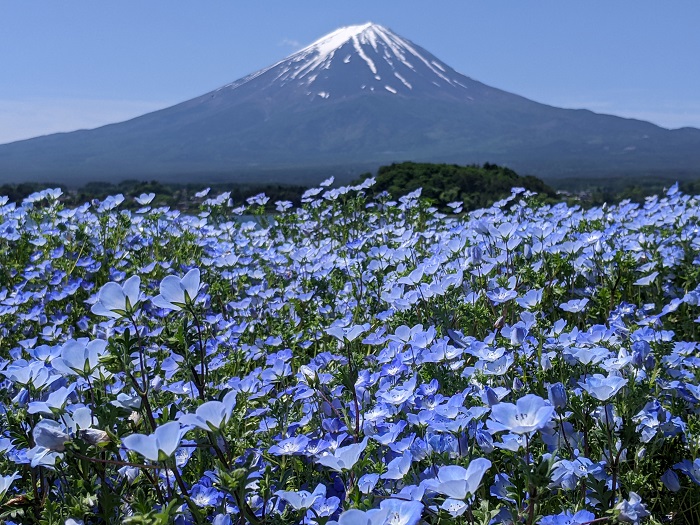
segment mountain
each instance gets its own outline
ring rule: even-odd
[[[421,47],[379,25],[369,23],[339,29],[277,63],[200,97],[124,122],[87,130],[49,135],[0,146],[0,182],[36,180],[78,183],[90,180],[141,179],[258,182],[310,183],[332,175],[346,180],[387,163],[403,161],[504,164],[517,171],[545,177],[671,174],[700,176],[700,130],[692,128],[668,130],[646,122],[590,112],[551,107],[483,84],[459,73]]]

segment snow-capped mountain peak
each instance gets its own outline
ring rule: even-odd
[[[425,50],[382,26],[372,22],[339,28],[275,64],[222,88],[235,89],[254,82],[256,89],[268,90],[275,87],[290,86],[299,88],[309,99],[324,99],[354,95],[363,92],[368,92],[410,95],[416,89],[421,91],[447,88],[460,90],[462,96],[468,80]]]

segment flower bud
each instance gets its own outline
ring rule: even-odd
[[[556,383],[548,386],[548,398],[550,402],[555,408],[560,409],[564,409],[568,401],[568,397],[564,385],[560,382]]]
[[[499,400],[497,395],[493,388],[486,386],[482,393],[482,400],[490,407],[495,405],[499,403]]]
[[[666,488],[672,492],[677,492],[681,487],[679,479],[677,474],[673,470],[669,469],[661,476],[661,480]]]
[[[512,387],[514,391],[518,392],[522,390],[524,386],[522,381],[519,377],[515,377],[512,384]]]
[[[97,445],[109,443],[111,440],[107,432],[97,429],[89,428],[87,429],[82,429],[78,431],[78,437],[87,443],[91,445]]]

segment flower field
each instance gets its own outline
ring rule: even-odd
[[[211,198],[202,191],[199,216],[151,206],[152,194],[137,198],[140,209],[127,211],[121,194],[71,209],[62,207],[59,190],[40,191],[20,203],[0,202],[0,522],[11,524],[329,524],[352,525],[479,524],[700,523],[700,361],[697,342],[700,311],[700,200],[672,188],[663,196],[585,210],[564,204],[543,205],[536,195],[515,188],[511,197],[467,216],[442,216],[415,192],[393,202],[388,194],[367,198],[372,179],[358,186],[330,188],[331,180],[306,192],[302,208],[280,201],[275,216],[266,215],[262,194],[235,208],[226,194]]]

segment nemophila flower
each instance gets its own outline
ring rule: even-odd
[[[492,407],[490,419],[487,422],[488,428],[493,432],[508,431],[517,434],[527,434],[542,429],[550,422],[554,414],[554,406],[550,405],[542,398],[534,394],[528,394],[517,400],[516,404],[506,403],[500,403]]]
[[[423,484],[426,488],[455,499],[464,499],[469,495],[474,495],[480,485],[484,474],[491,467],[491,462],[484,458],[479,458],[472,461],[467,468],[456,465],[443,466],[439,468],[436,478],[431,478],[424,481]]]
[[[378,427],[375,432],[371,425],[367,424],[366,434],[373,439],[382,444],[388,446],[396,442],[400,433],[404,430],[407,425],[406,420],[400,420],[399,422],[395,423],[384,424]],[[376,415],[382,412],[387,413],[379,407],[375,407],[378,411],[374,413]],[[365,416],[365,422],[369,421]]]
[[[327,333],[342,342],[351,342],[364,333],[368,331],[370,327],[369,322],[361,325],[352,325],[347,327],[333,326],[326,329],[326,333]]]
[[[641,497],[634,492],[630,491],[629,496],[627,500],[623,500],[614,507],[619,512],[618,517],[620,520],[628,523],[639,524],[642,519],[650,515],[650,513],[642,502]]]
[[[86,428],[84,429],[78,429],[77,434],[78,438],[90,445],[99,446],[103,446],[112,441],[108,433],[102,430],[93,428]]]
[[[586,510],[581,510],[575,513],[567,510],[559,514],[546,516],[542,517],[538,523],[540,525],[586,525],[595,520],[595,514]]]
[[[140,299],[140,277],[136,275],[126,280],[123,285],[113,282],[106,283],[100,290],[96,301],[91,308],[92,313],[117,319],[128,315],[134,311]]]
[[[530,310],[535,309],[539,305],[542,300],[543,293],[543,289],[530,289],[521,297],[516,298],[516,302],[523,308]]]
[[[48,419],[41,419],[33,429],[32,435],[37,446],[53,451],[62,452],[65,450],[65,444],[71,440],[70,436],[67,432],[65,426],[55,421]]]
[[[160,294],[150,301],[156,306],[164,309],[177,311],[194,302],[201,288],[200,275],[200,271],[197,267],[187,273],[182,279],[175,276],[168,276],[163,279],[160,284]]]
[[[214,487],[202,485],[201,483],[197,483],[190,489],[190,497],[195,504],[200,507],[215,506],[219,505],[224,496],[223,493]]]
[[[490,454],[494,449],[494,444],[493,439],[490,433],[482,429],[476,430],[475,437],[476,443],[485,454]]]
[[[377,397],[382,400],[391,405],[395,405],[397,406],[402,404],[412,397],[414,393],[416,385],[416,377],[414,376],[403,384],[388,390],[378,392]]]
[[[384,525],[384,515],[379,515],[379,509],[374,509],[366,512],[358,509],[350,509],[341,513],[337,521],[332,520],[327,522],[327,525]]]
[[[497,287],[492,290],[486,292],[487,297],[495,304],[499,304],[504,303],[513,299],[517,297],[517,291],[511,289],[507,289],[502,287]]]
[[[277,444],[270,447],[269,452],[275,455],[298,455],[304,453],[309,442],[310,441],[308,437],[304,435],[298,435],[281,441]]]
[[[358,480],[357,485],[360,492],[364,494],[368,494],[372,492],[376,486],[380,478],[380,474],[372,473],[370,474],[365,474]]]
[[[52,360],[51,364],[54,369],[63,374],[85,376],[91,375],[98,367],[100,357],[106,353],[107,341],[98,339],[87,342],[85,339],[79,340],[69,340],[62,346],[60,356]]]
[[[404,454],[390,461],[387,465],[387,471],[381,475],[381,479],[388,479],[397,480],[402,479],[409,471],[413,460],[411,452],[408,449]]]
[[[139,205],[144,206],[145,206],[151,203],[155,197],[155,193],[150,193],[146,194],[144,193],[139,196],[140,197],[135,197],[134,199]]]
[[[494,406],[500,402],[499,396],[495,390],[489,386],[486,386],[481,393],[481,397],[483,402],[490,407]]]
[[[148,435],[140,434],[134,434],[127,436],[122,439],[122,444],[128,449],[136,452],[151,461],[163,461],[173,455],[173,454],[178,447],[183,433],[179,422],[172,421],[158,427],[153,434]]]
[[[559,308],[567,312],[574,313],[582,312],[585,308],[589,301],[589,299],[585,298],[578,300],[571,300],[567,302],[559,304]]]
[[[140,408],[142,400],[139,396],[134,394],[130,395],[122,392],[117,395],[115,400],[111,401],[111,404],[120,408],[128,410],[137,410]]]
[[[673,468],[687,475],[695,484],[700,485],[700,458],[691,461],[687,459],[673,465]]]
[[[514,354],[508,353],[492,361],[478,361],[475,368],[485,375],[490,376],[502,376],[508,371],[515,361]]]
[[[508,495],[513,493],[512,492],[513,485],[508,474],[500,473],[495,474],[494,484],[489,489],[490,495],[496,497],[497,499],[511,503],[515,503],[515,500]]]
[[[494,447],[515,452],[517,452],[523,448],[526,443],[524,438],[522,434],[509,433],[507,434],[503,434],[501,437],[502,442],[493,442]]]
[[[564,353],[568,363],[573,365],[577,362],[586,365],[600,363],[612,353],[608,349],[598,346],[596,347],[575,347],[567,348]]]
[[[292,506],[296,510],[302,510],[310,508],[318,500],[326,497],[326,486],[322,484],[318,484],[312,494],[305,490],[297,491],[291,491],[279,490],[274,493],[276,495],[284,500]]]
[[[509,333],[505,337],[509,337],[511,345],[516,346],[521,345],[524,341],[528,334],[527,328],[520,323],[519,323],[509,328]]]
[[[627,384],[627,379],[622,377],[613,375],[606,377],[601,374],[595,374],[586,378],[585,381],[577,383],[593,397],[601,401],[605,401],[609,399],[619,392],[619,390]]]
[[[226,514],[218,514],[213,518],[212,525],[232,525],[232,520],[230,515]],[[235,510],[237,514],[237,509],[230,509],[233,511]]]
[[[4,496],[10,488],[15,480],[21,478],[17,471],[13,474],[8,476],[0,476],[0,499]]]
[[[340,499],[335,496],[327,498],[324,497],[320,498],[314,502],[311,508],[311,512],[318,517],[329,517],[335,513],[340,505]]]
[[[27,386],[31,384],[35,388],[40,390],[48,386],[60,378],[60,376],[54,373],[52,374],[50,369],[42,361],[36,361],[28,362],[22,359],[15,361],[5,369],[2,373],[8,379],[14,383]]]
[[[184,425],[193,425],[206,431],[211,432],[215,432],[228,422],[236,405],[236,398],[237,392],[232,390],[225,395],[222,401],[209,401],[204,403],[197,408],[194,414],[185,414],[179,417],[180,423]]]
[[[574,490],[577,486],[580,479],[587,477],[589,473],[596,471],[596,466],[587,458],[581,456],[573,460],[561,460],[555,463],[552,468],[550,488],[561,488],[565,490]]]
[[[408,501],[401,499],[393,498],[389,498],[381,501],[378,515],[375,521],[384,525],[416,525],[420,521],[423,509],[423,504],[419,501]]]
[[[68,387],[63,386],[55,390],[48,395],[45,401],[36,401],[28,403],[28,413],[33,414],[42,414],[51,416],[54,412],[57,413],[62,410],[71,394],[75,391],[76,385],[73,384]]]
[[[331,454],[327,454],[317,458],[318,463],[338,472],[349,470],[356,464],[366,447],[369,439],[365,437],[362,442],[338,448]]]

